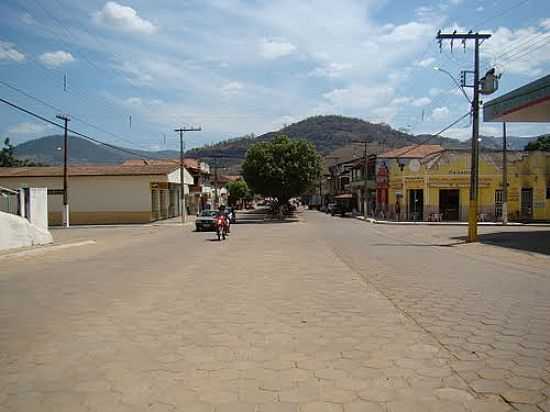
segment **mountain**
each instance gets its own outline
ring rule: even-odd
[[[382,148],[391,148],[414,144],[440,144],[447,148],[470,148],[470,143],[440,136],[426,135],[412,135],[393,129],[388,124],[367,122],[361,119],[333,115],[311,117],[285,127],[278,131],[270,132],[257,137],[250,135],[232,139],[186,151],[186,157],[201,158],[218,167],[227,168],[222,173],[230,174],[236,173],[250,145],[259,142],[268,141],[281,134],[294,138],[302,138],[312,143],[323,156],[336,152],[347,153],[360,153],[358,146],[351,143],[367,139],[369,143],[375,143]],[[119,150],[94,143],[75,136],[71,136],[69,150],[70,163],[83,164],[92,163],[114,164],[137,158],[179,158],[179,152],[170,150],[154,152],[123,148]],[[63,163],[63,135],[53,135],[26,142],[15,147],[15,155],[19,158],[54,165]],[[510,149],[522,150],[526,144],[536,138],[509,137]],[[501,146],[501,138],[482,137],[482,145],[487,148],[499,150]]]
[[[179,158],[179,152],[175,151],[170,151],[152,152],[122,148],[122,150],[126,150],[137,154],[135,155],[91,142],[88,140],[75,136],[69,136],[69,157],[72,164],[91,164],[95,163],[106,164],[118,164],[124,162],[125,160],[138,158],[141,156],[148,158]],[[52,135],[22,143],[16,146],[14,150],[14,154],[17,158],[24,159],[51,165],[63,164],[63,153],[64,137],[61,135]]]
[[[507,145],[509,150],[524,150],[525,146],[529,143],[537,140],[538,136],[530,137],[525,137],[507,136]],[[502,137],[481,136],[481,140],[480,145],[485,148],[497,150],[502,150]],[[471,138],[468,142],[471,142]]]

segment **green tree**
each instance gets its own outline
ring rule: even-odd
[[[286,136],[278,136],[272,141],[259,143],[252,145],[247,152],[242,168],[244,178],[254,192],[277,199],[277,209],[287,204],[288,200],[304,193],[320,174],[320,157],[312,144],[304,140],[291,140]]]
[[[230,182],[225,186],[229,192],[229,204],[234,205],[240,201],[248,196],[250,191],[247,183],[243,180],[239,180]]]
[[[5,138],[4,142],[4,146],[0,152],[0,167],[25,167],[40,166],[44,166],[44,164],[32,162],[28,160],[21,160],[16,158],[14,154],[14,146],[10,142],[10,138]]]
[[[4,142],[4,146],[0,153],[0,167],[16,167],[21,165],[21,161],[15,158],[14,153],[14,146],[10,143],[10,139],[6,138]]]
[[[547,136],[540,136],[536,141],[528,143],[525,148],[526,151],[541,151],[550,152],[550,135],[545,135]]]

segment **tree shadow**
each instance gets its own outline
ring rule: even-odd
[[[514,231],[480,234],[479,239],[480,243],[489,244],[501,247],[536,253],[547,255],[550,255],[550,230],[542,230],[540,231]],[[466,236],[452,238],[455,239],[466,240]]]

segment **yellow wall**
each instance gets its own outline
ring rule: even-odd
[[[425,221],[430,213],[439,213],[439,189],[458,189],[460,193],[460,220],[467,220],[467,212],[469,205],[470,154],[466,152],[444,152],[439,160],[433,160],[424,159],[415,165],[407,164],[402,173],[396,160],[386,160],[390,174],[389,203],[391,212],[396,202],[397,193],[403,193],[403,179],[405,188],[405,198],[401,200],[402,218],[407,210],[410,189],[423,189],[424,211]],[[547,186],[550,186],[550,154],[539,152],[532,152],[521,156],[516,153],[511,153],[508,164],[508,213],[510,219],[519,219],[521,211],[521,188],[533,188],[533,220],[550,220],[550,199],[546,199]],[[492,153],[480,156],[480,175],[479,212],[485,214],[489,219],[494,220],[495,212],[495,191],[502,188],[501,154]]]

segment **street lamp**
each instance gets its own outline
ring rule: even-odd
[[[463,87],[462,86],[454,76],[448,71],[444,69],[437,66],[432,67],[434,70],[442,72],[449,76],[460,90],[470,105],[472,104],[472,102],[466,93]]]

